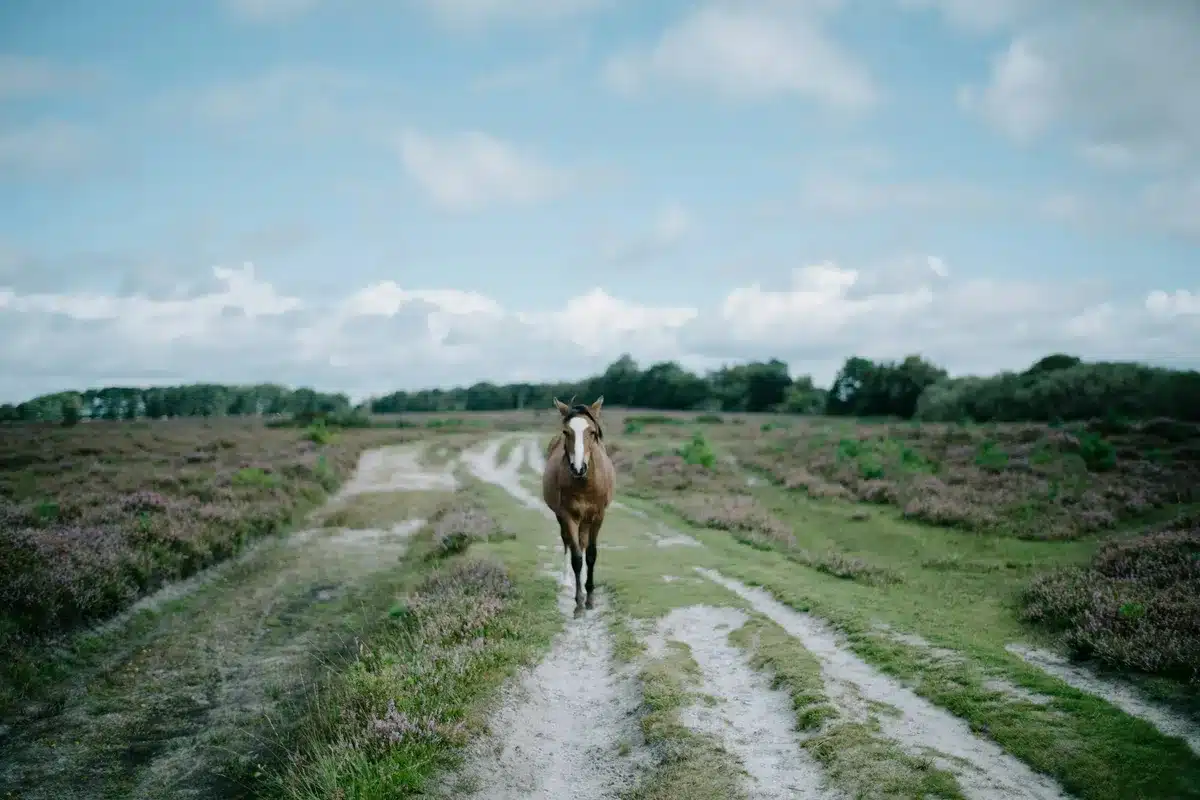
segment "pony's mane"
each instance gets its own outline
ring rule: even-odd
[[[589,406],[582,404],[576,404],[570,407],[567,419],[581,415],[587,417],[595,427],[597,431],[597,438],[603,441],[603,430],[599,421],[592,413]]]

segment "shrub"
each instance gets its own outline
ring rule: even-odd
[[[1085,432],[1079,435],[1079,454],[1083,459],[1089,471],[1097,472],[1108,471],[1116,467],[1117,456],[1115,447],[1108,441],[1099,435],[1091,432]]]
[[[696,431],[690,441],[680,449],[679,453],[686,463],[701,466],[707,469],[712,469],[716,461],[715,455],[701,431]]]
[[[325,445],[330,443],[333,438],[333,434],[328,428],[323,420],[319,420],[310,424],[306,429],[304,434],[305,438],[317,445]]]
[[[1108,543],[1099,550],[1088,568],[1061,569],[1035,578],[1022,595],[1022,619],[1057,632],[1076,657],[1095,658],[1112,666],[1200,682],[1200,541],[1200,530],[1192,519],[1189,527],[1152,533],[1133,539]]]
[[[510,538],[514,535],[505,531],[501,525],[489,515],[482,506],[468,500],[439,510],[431,520],[434,546],[431,556],[444,557],[466,551],[472,543],[491,539]]]

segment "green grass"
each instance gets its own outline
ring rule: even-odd
[[[1200,797],[1200,761],[1181,741],[1164,737],[1147,724],[1028,666],[1004,650],[1005,643],[1035,638],[1015,618],[1014,595],[1026,582],[1030,567],[1086,560],[1094,542],[1044,543],[972,535],[908,524],[884,515],[851,524],[837,509],[791,497],[777,499],[776,510],[792,523],[800,542],[822,547],[832,545],[903,573],[904,582],[872,586],[842,580],[784,562],[773,553],[753,550],[718,532],[697,531],[726,574],[768,589],[782,602],[835,623],[857,654],[886,673],[910,683],[918,694],[964,718],[968,723],[1035,768],[1058,778],[1073,795],[1100,800],[1153,797]],[[918,648],[892,641],[873,627],[881,621],[962,655],[961,663],[942,663]],[[987,689],[986,680],[1001,676],[1019,687],[1054,698],[1049,706],[1034,706]],[[961,572],[952,567],[965,562],[970,568]]]
[[[711,737],[693,732],[680,723],[680,712],[698,699],[694,688],[700,679],[699,669],[685,644],[671,640],[664,656],[645,665],[640,672],[645,713],[640,724],[646,743],[657,752],[661,763],[634,789],[626,795],[626,800],[673,800],[680,798],[703,800],[734,800],[745,797],[741,782],[742,770],[737,759]]]
[[[617,664],[636,668],[642,692],[641,733],[658,759],[626,800],[742,797],[744,778],[739,760],[715,739],[683,726],[681,712],[698,701],[699,668],[685,645],[670,642],[663,658],[650,658],[637,631],[678,607],[700,604],[740,608],[751,620],[729,638],[792,701],[798,742],[820,762],[832,783],[854,797],[962,797],[952,774],[902,750],[881,732],[892,707],[868,703],[869,717],[849,719],[827,695],[817,660],[793,637],[693,568],[706,567],[768,590],[783,603],[831,623],[859,657],[965,721],[976,731],[1086,800],[1200,797],[1200,760],[1180,742],[1026,664],[1003,648],[1012,641],[1047,642],[1017,621],[1015,599],[1032,575],[1047,568],[1088,562],[1097,540],[1035,541],[928,527],[902,520],[896,508],[820,501],[770,485],[747,487],[732,470],[728,490],[746,494],[795,535],[795,542],[692,527],[666,510],[670,495],[634,501],[621,484],[621,501],[652,514],[650,521],[613,509],[600,535],[602,551],[596,568]],[[418,534],[405,558],[356,576],[350,557],[305,560],[281,541],[262,564],[232,565],[225,583],[134,618],[122,633],[97,640],[77,657],[93,670],[73,688],[88,697],[85,729],[43,725],[35,757],[52,766],[73,730],[82,734],[70,748],[77,771],[53,777],[59,787],[89,775],[114,796],[128,796],[147,781],[147,765],[162,757],[153,744],[187,728],[197,708],[187,699],[211,690],[232,659],[248,659],[242,670],[270,662],[301,636],[317,644],[286,670],[247,679],[268,715],[250,721],[231,713],[226,723],[200,730],[195,759],[222,752],[223,793],[242,796],[381,798],[420,795],[460,763],[465,741],[481,732],[502,684],[520,666],[538,660],[565,623],[555,600],[561,588],[540,572],[542,562],[561,559],[556,526],[495,488],[469,483],[464,491],[515,538],[463,540],[463,550],[435,558],[430,528]],[[318,520],[331,527],[386,529],[403,518],[429,517],[455,499],[449,492],[366,495],[322,511]],[[936,472],[938,465],[900,442],[859,442],[849,424],[817,423],[826,442],[862,479],[893,471]],[[423,606],[411,600],[429,578],[481,560],[501,565],[512,581],[497,610],[471,622],[484,604],[470,587]],[[707,424],[697,439],[714,459],[734,443],[735,426],[668,417],[671,428],[620,438],[636,454],[679,445],[680,424]],[[471,426],[434,419],[440,432],[421,457],[428,464],[449,464],[459,448],[480,436]],[[391,700],[397,712],[431,722],[433,734],[386,743],[370,732],[372,720],[385,716]],[[659,519],[698,538],[706,547],[657,549],[645,534]],[[1159,697],[1186,707],[1196,695],[1175,682],[1156,680],[1144,684]],[[957,654],[950,660],[880,630],[879,622]],[[995,688],[997,678],[1048,700],[1041,705]],[[429,612],[455,623],[448,638],[421,622]],[[482,641],[465,661],[447,657],[478,637]],[[146,750],[141,764],[121,756],[129,742]],[[251,470],[233,480],[269,481],[270,470]],[[999,460],[995,448],[979,448],[984,464]],[[641,742],[624,742],[623,754]]]

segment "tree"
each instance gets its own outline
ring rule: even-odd
[[[81,418],[81,400],[77,395],[73,397],[64,397],[61,409],[61,424],[65,427],[72,427],[78,424]]]

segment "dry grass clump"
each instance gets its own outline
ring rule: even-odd
[[[795,545],[795,538],[790,528],[751,496],[726,494],[717,495],[693,493],[671,498],[669,504],[678,513],[692,524],[749,535],[752,540],[761,537],[765,542],[791,547]]]
[[[1060,428],[1034,424],[992,425],[827,423],[775,430],[731,446],[742,463],[764,472],[788,489],[802,489],[812,496],[890,505],[901,508],[907,517],[933,524],[987,532],[1006,532],[1029,538],[1065,539],[1102,531],[1161,507],[1200,500],[1200,426],[1166,420],[1152,420],[1140,425],[1114,426],[1097,423]]]
[[[1200,681],[1200,522],[1195,517],[1138,538],[1107,543],[1098,551],[1089,567],[1058,570],[1034,579],[1022,595],[1022,618],[1060,633],[1064,642],[1077,657],[1094,658],[1113,666],[1182,678],[1194,682]]]
[[[805,565],[836,578],[856,581],[875,586],[899,583],[902,578],[893,570],[873,565],[861,558],[848,556],[837,552],[815,553],[800,549],[793,549],[785,553],[789,559]]]
[[[143,595],[232,555],[254,539],[286,528],[300,507],[317,503],[352,470],[362,449],[405,438],[402,431],[347,431],[321,447],[294,430],[265,428],[258,420],[225,419],[216,421],[188,420],[132,423],[94,422],[72,428],[44,425],[0,426],[0,608],[0,646],[13,645],[116,613]]]
[[[440,509],[430,521],[432,531],[433,549],[430,554],[439,558],[463,552],[469,548],[472,543],[492,540],[513,538],[514,534],[508,531],[490,515],[483,504],[466,496]]]

